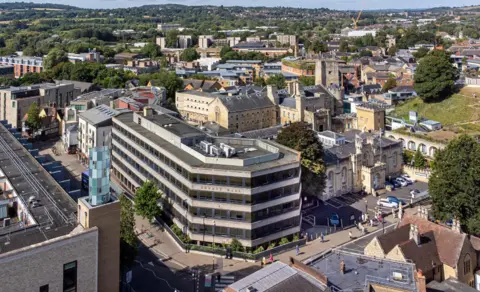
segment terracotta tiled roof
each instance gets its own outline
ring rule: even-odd
[[[420,235],[420,242],[419,246],[414,240],[409,240],[406,242],[399,245],[400,248],[405,258],[410,260],[414,262],[417,269],[421,269],[425,273],[433,269],[433,263],[437,267],[442,264],[438,254],[437,245],[433,231],[430,231]],[[409,227],[411,225],[404,225]]]
[[[470,236],[470,238],[469,238],[473,248],[477,251],[480,251],[480,238],[479,238],[475,236]]]
[[[418,216],[406,214],[398,226],[401,227],[411,224],[417,224],[419,233],[422,234],[432,231],[434,235],[440,261],[445,264],[449,265],[451,267],[456,267],[464,243],[467,238],[467,234],[458,233],[447,227],[428,221]]]

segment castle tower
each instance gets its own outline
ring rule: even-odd
[[[344,110],[343,106],[344,104],[344,95],[345,95],[343,87],[342,87],[331,86],[327,87],[328,91],[335,97],[334,110],[334,114],[337,115],[343,114]]]
[[[316,61],[315,72],[315,85],[322,85],[326,87],[332,85],[336,85],[340,87],[341,86],[341,82],[338,61],[336,60],[324,59],[320,59]]]

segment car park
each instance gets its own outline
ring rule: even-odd
[[[402,186],[400,187],[404,187],[408,186],[409,183],[404,179],[400,177],[399,177],[394,180],[397,182]]]
[[[387,199],[390,202],[395,203],[397,204],[397,208],[400,203],[403,205],[405,205],[405,202],[403,200],[396,198],[398,197],[392,196],[388,196]]]
[[[412,189],[410,192],[411,197],[414,199],[418,197],[421,192],[420,191],[416,189]]]

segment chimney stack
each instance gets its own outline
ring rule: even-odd
[[[143,113],[145,117],[152,116],[153,114],[153,110],[152,108],[147,106],[148,107],[144,107],[143,112]]]
[[[418,226],[414,224],[410,224],[410,226],[409,239],[411,240],[413,239],[417,245],[420,245],[420,236],[418,230]]]
[[[279,100],[278,95],[276,97],[275,94],[276,90],[277,92],[277,87],[274,85],[267,85],[267,96],[271,101],[274,105],[278,105],[279,104]]]
[[[418,271],[415,278],[416,278],[417,286],[417,291],[420,292],[426,292],[426,279],[424,275],[423,274],[422,270],[418,270]]]
[[[461,229],[461,225],[459,219],[456,217],[454,217],[452,221],[452,230],[458,233],[462,233]]]

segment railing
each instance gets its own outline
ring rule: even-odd
[[[299,247],[306,244],[306,238],[303,238],[296,241],[289,242],[289,243],[265,250],[259,253],[248,253],[236,251],[232,251],[233,257],[257,261],[262,259],[263,257],[267,258],[271,255],[276,255],[286,251],[294,249],[298,245]],[[161,218],[156,218],[156,221],[165,229],[182,249],[190,251],[191,250],[204,252],[222,256],[226,256],[226,248],[220,248],[191,244],[184,243],[175,233],[168,224],[164,222]]]

